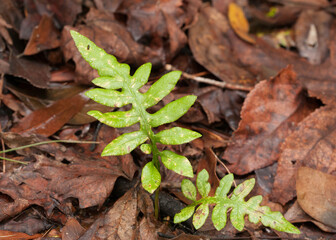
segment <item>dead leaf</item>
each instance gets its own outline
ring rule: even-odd
[[[324,172],[324,173],[335,174],[336,168],[336,161],[334,160],[335,148],[333,144],[335,131],[334,129],[336,118],[336,107],[329,105],[320,108],[311,114],[298,125],[298,128],[289,135],[284,142],[281,147],[282,152],[278,161],[278,168],[273,187],[272,196],[272,200],[284,204],[292,199],[296,196],[295,185],[295,176],[298,168],[302,166],[309,167]]]
[[[269,80],[260,82],[248,95],[244,103],[241,114],[242,119],[233,135],[232,140],[225,152],[224,158],[232,165],[228,167],[233,173],[241,175],[246,174],[254,170],[268,166],[274,163],[278,158],[280,154],[280,145],[285,139],[295,128],[300,121],[313,111],[315,105],[310,103],[305,95],[301,84],[297,81],[296,76],[291,67],[288,67],[279,73],[276,77]]]
[[[232,51],[227,37],[227,33],[229,30],[229,23],[225,17],[215,9],[204,4],[198,15],[198,21],[189,28],[189,37],[188,42],[196,61],[220,79],[225,82],[250,86],[254,85],[255,78],[252,74],[241,67],[234,57],[232,57]]]
[[[12,239],[19,240],[23,240],[34,239],[38,238],[42,236],[42,234],[38,234],[32,235],[33,236],[24,233],[8,231],[0,230],[0,238],[3,240],[14,240]]]
[[[336,229],[328,226],[316,220],[311,217],[306,213],[304,211],[300,206],[297,200],[295,202],[287,211],[284,215],[285,219],[290,222],[292,223],[296,223],[311,222],[315,224],[318,227],[325,232],[336,233]],[[321,204],[317,205],[320,206],[320,205]]]
[[[67,220],[67,221],[65,225],[62,229],[62,240],[71,240],[78,239],[85,231],[85,230],[75,218],[71,217]]]
[[[10,65],[9,74],[14,76],[23,78],[30,82],[33,86],[41,88],[47,88],[48,86],[50,75],[50,67],[48,64],[31,60],[23,57],[19,58],[12,53],[11,54],[9,63]]]
[[[159,229],[160,224],[155,220],[153,213],[154,212],[153,203],[148,193],[138,187],[131,189],[114,204],[104,217],[96,233],[96,237],[100,239],[146,239],[153,240],[157,239],[157,232]],[[139,216],[140,211],[144,214]]]
[[[75,21],[77,17],[78,16],[76,15],[80,13],[82,9],[81,2],[79,1],[57,0],[59,1],[38,0],[34,0],[34,2],[38,11],[38,12],[41,16],[46,15],[53,18],[57,24],[56,27],[61,28],[66,25],[72,25]]]
[[[0,191],[2,196],[8,196],[1,204],[0,215],[0,221],[9,217],[16,215],[29,206],[35,204],[43,207],[49,216],[54,208],[57,208],[64,212],[68,212],[66,202],[74,198],[78,199],[80,208],[85,208],[102,205],[111,193],[116,179],[120,176],[128,178],[123,172],[121,168],[120,158],[108,159],[96,158],[76,152],[72,154],[69,150],[63,154],[60,152],[57,154],[60,160],[50,159],[42,155],[35,155],[37,161],[22,168],[19,172],[9,173],[2,173],[0,180]]]
[[[305,167],[299,167],[297,177],[296,186],[298,202],[304,211],[312,217],[317,220],[327,225],[336,229],[336,188],[335,190],[336,182],[336,177],[311,168]]]
[[[228,18],[231,26],[237,35],[242,39],[254,45],[255,41],[248,33],[249,31],[249,24],[246,18],[245,17],[244,13],[240,6],[235,3],[230,3],[228,9]]]
[[[41,20],[38,26],[35,27],[33,32],[32,33],[29,41],[26,46],[25,51],[24,49],[23,55],[31,55],[36,54],[44,50],[46,50],[56,48],[60,46],[60,34],[59,32],[54,25],[51,18],[45,15],[43,15]]]
[[[48,107],[37,110],[22,119],[16,126],[11,129],[12,132],[26,132],[39,134],[45,136],[49,136],[53,134],[57,131],[66,123],[76,114],[81,110],[88,99],[82,95],[79,94],[72,97],[59,100],[50,106]]]

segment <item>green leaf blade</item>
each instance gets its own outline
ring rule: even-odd
[[[176,121],[178,119],[184,115],[190,108],[194,103],[195,102],[197,97],[193,95],[188,95],[171,102],[166,105],[155,113],[150,115],[151,116],[150,125],[153,127],[157,127],[164,124]]]
[[[126,95],[118,91],[108,89],[104,89],[96,88],[97,89],[92,89],[86,92],[85,93],[86,96],[95,101],[103,105],[111,107],[121,107],[128,104],[132,102],[132,97]]]
[[[97,69],[100,76],[114,76],[118,75],[122,77],[128,76],[130,71],[130,67],[126,64],[119,64],[115,57],[107,53],[86,37],[82,35],[75,31],[71,30],[70,33],[75,43],[77,48],[81,54],[84,59],[89,63],[92,68]]]
[[[126,133],[113,140],[113,141],[106,146],[102,153],[102,156],[108,156],[113,155],[115,156],[120,155],[124,155],[129,153],[133,150],[138,146],[143,143],[148,139],[147,135],[145,134],[141,131],[135,131],[137,132]]]
[[[296,227],[286,220],[280,212],[272,212],[269,207],[265,206],[261,207],[260,207],[259,211],[265,212],[264,213],[261,217],[261,221],[264,226],[267,226],[279,231],[296,234],[300,234],[300,230],[296,228]]]
[[[183,222],[187,220],[193,215],[195,208],[194,204],[189,206],[183,209],[179,213],[175,214],[174,218],[174,222],[175,224],[178,223]]]
[[[148,82],[148,79],[150,75],[152,64],[150,63],[145,63],[138,68],[134,74],[131,79],[131,86],[132,88],[137,90]]]
[[[179,127],[175,127],[170,129],[164,130],[156,134],[155,136],[158,142],[162,144],[171,145],[177,145],[189,142],[201,136],[201,134],[191,130]]]
[[[153,162],[148,162],[144,167],[142,171],[141,180],[143,188],[150,193],[153,193],[160,185],[161,181],[161,177],[160,173],[154,165]]]
[[[245,224],[244,219],[245,214],[244,207],[242,204],[237,204],[233,209],[230,214],[230,219],[232,224],[238,231],[242,231],[244,227]]]
[[[201,228],[204,224],[209,214],[209,205],[205,203],[203,203],[197,208],[193,217],[193,224],[195,228],[196,229],[197,229]]]
[[[224,198],[226,198],[228,193],[231,188],[234,178],[233,174],[227,174],[227,175],[223,177],[220,181],[220,184],[216,190],[215,195],[216,196]]]
[[[188,179],[183,179],[181,183],[181,190],[184,196],[188,199],[193,201],[197,201],[196,200],[197,191],[195,185]]]
[[[251,192],[255,184],[255,179],[253,178],[248,180],[247,180],[240,184],[234,189],[233,194],[231,198],[233,200],[239,199],[242,200]]]
[[[214,207],[212,214],[212,221],[214,225],[215,228],[219,231],[225,227],[227,220],[227,214],[228,206],[224,204],[220,203]]]
[[[209,182],[208,183],[209,176],[208,172],[204,169],[203,170],[199,172],[196,181],[196,185],[199,192],[203,198],[208,196],[209,192],[210,192],[211,186]]]
[[[144,104],[145,108],[148,108],[155,105],[156,104],[171,92],[175,86],[181,75],[181,71],[173,71],[168,73],[163,76],[151,86],[149,90],[145,93],[144,94],[145,99]]]
[[[180,175],[192,178],[193,176],[193,170],[191,165],[189,161],[186,157],[179,155],[173,152],[168,150],[163,150],[165,151],[160,152],[160,156],[163,164],[164,164],[166,168],[175,172]]]
[[[91,82],[93,83],[97,86],[107,89],[109,89],[113,90],[122,88],[123,86],[124,79],[119,76],[113,77],[108,76],[110,77],[100,77],[96,78]]]
[[[119,111],[115,112],[101,113],[100,111],[94,110],[88,112],[87,114],[95,118],[99,121],[107,125],[115,128],[119,128],[131,126],[140,121],[140,118],[135,110],[133,109],[134,110],[126,111]]]

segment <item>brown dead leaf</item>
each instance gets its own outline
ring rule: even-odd
[[[36,54],[44,50],[46,50],[56,48],[60,46],[60,34],[59,32],[54,25],[51,18],[45,15],[44,15],[41,20],[38,26],[34,28],[29,41],[26,46],[25,51],[24,49],[23,55],[31,55]]]
[[[215,9],[207,5],[203,5],[198,16],[198,21],[189,28],[189,45],[196,60],[199,63],[216,76],[223,81],[230,83],[252,86],[255,81],[255,77],[243,68],[239,64],[233,56],[230,44],[227,37],[227,33],[229,30],[229,23],[225,17]]]
[[[228,37],[232,46],[226,46],[232,48],[234,54],[244,66],[247,71],[257,74],[260,79],[264,79],[274,76],[282,69],[289,65],[293,65],[293,69],[297,73],[297,77],[303,86],[307,89],[309,94],[322,100],[324,104],[333,103],[336,99],[336,82],[334,76],[336,54],[336,22],[332,22],[331,28],[330,39],[328,40],[330,57],[320,65],[312,65],[305,59],[292,52],[280,48],[276,49],[261,39],[260,38],[256,39],[256,44],[253,46],[243,41],[232,32],[228,32]]]
[[[279,73],[276,77],[269,80],[260,82],[248,95],[244,103],[241,114],[242,119],[233,135],[232,140],[225,152],[224,158],[232,165],[229,167],[232,172],[239,175],[246,174],[254,170],[268,166],[274,163],[278,158],[280,154],[280,145],[285,140],[286,136],[292,132],[300,121],[313,111],[315,105],[310,103],[305,95],[301,84],[297,81],[296,76],[291,67],[288,67]]]
[[[98,220],[101,222],[100,226],[97,230],[96,235],[99,239],[143,239],[154,240],[158,239],[157,232],[161,228],[159,223],[155,220],[154,215],[153,203],[148,193],[138,187],[131,189],[120,198],[107,213],[102,220]],[[142,211],[142,215],[138,214]]]
[[[336,233],[336,229],[328,226],[314,219],[306,213],[304,211],[300,206],[297,200],[287,211],[284,215],[285,219],[290,222],[292,223],[296,223],[311,222],[315,224],[318,227],[325,232]],[[319,206],[320,206],[320,204],[316,205]]]
[[[8,231],[0,230],[0,238],[3,240],[14,240],[12,239],[19,240],[25,240],[34,239],[38,238],[42,236],[42,234],[29,235],[24,233]]]
[[[311,168],[305,167],[300,167],[298,170],[296,186],[298,201],[303,210],[315,219],[323,223],[336,229],[336,177]]]
[[[281,147],[282,152],[278,161],[278,166],[272,193],[272,199],[277,202],[284,204],[292,199],[296,196],[295,185],[295,176],[299,167],[304,166],[309,167],[324,172],[324,173],[335,174],[336,170],[336,162],[334,159],[335,151],[335,147],[333,143],[335,140],[334,133],[335,135],[336,107],[328,105],[320,108],[311,114],[299,124],[297,129],[288,136]]]
[[[71,217],[67,220],[67,221],[65,225],[62,229],[62,240],[71,240],[78,239],[85,231],[85,230],[75,218]]]
[[[81,110],[88,99],[81,94],[79,94],[72,97],[59,100],[50,106],[48,107],[37,110],[22,119],[16,126],[11,129],[12,132],[19,132],[21,133],[26,132],[39,134],[45,136],[49,136],[53,134],[57,131],[66,123],[76,114]]]
[[[230,3],[228,9],[228,18],[231,26],[237,35],[242,39],[254,45],[255,41],[248,33],[249,31],[249,24],[246,18],[245,17],[244,13],[240,6],[235,3]]]
[[[48,86],[50,75],[50,67],[48,64],[31,60],[23,57],[19,58],[12,53],[10,57],[10,62],[9,60],[10,68],[8,74],[18,77],[24,78],[25,79],[30,82],[33,86],[41,88],[47,88]]]
[[[0,216],[0,221],[17,214],[29,206],[35,204],[44,207],[48,216],[55,207],[65,212],[69,212],[68,207],[64,204],[74,198],[78,199],[80,208],[85,208],[102,205],[111,193],[116,179],[120,176],[128,178],[124,173],[121,168],[120,158],[109,159],[95,158],[78,152],[72,153],[68,150],[65,154],[58,150],[57,156],[60,160],[51,159],[41,155],[35,155],[36,161],[24,167],[18,172],[0,174],[0,196],[6,196],[1,203]]]

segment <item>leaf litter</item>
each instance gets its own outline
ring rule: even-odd
[[[124,0],[116,1],[61,1],[49,3],[29,0],[23,2],[5,0],[0,2],[0,63],[2,94],[0,115],[2,127],[1,139],[7,149],[47,140],[64,138],[82,141],[97,140],[98,144],[64,144],[56,143],[2,153],[1,157],[19,159],[28,165],[3,161],[0,176],[0,236],[4,239],[37,239],[43,235],[57,239],[153,239],[169,237],[179,239],[196,237],[194,229],[173,229],[172,222],[154,219],[152,200],[139,186],[140,170],[148,160],[140,151],[121,157],[101,157],[100,153],[106,144],[124,132],[105,126],[100,126],[85,115],[88,110],[119,111],[115,108],[101,109],[77,93],[90,88],[92,79],[98,76],[78,54],[68,32],[73,29],[88,37],[120,61],[136,67],[146,62],[152,62],[155,70],[149,81],[156,81],[164,72],[165,63],[173,64],[190,75],[190,79],[183,78],[173,92],[164,99],[160,106],[187,94],[198,95],[198,100],[188,113],[176,123],[161,128],[184,126],[202,133],[204,137],[182,146],[170,146],[166,148],[185,155],[190,159],[195,173],[208,168],[211,185],[217,186],[218,180],[230,171],[239,176],[237,182],[256,176],[258,189],[254,192],[266,196],[266,205],[290,210],[285,216],[291,221],[300,224],[301,237],[316,236],[331,240],[335,231],[335,187],[336,162],[334,158],[335,80],[335,17],[327,10],[335,7],[328,1],[286,1],[278,4],[273,1],[254,2],[214,0],[207,3],[197,0],[151,1]],[[188,203],[180,191],[181,177],[167,170],[163,175],[162,185],[168,200]],[[232,237],[238,236],[229,223],[220,233],[207,223],[196,234],[218,237],[228,234]],[[279,232],[265,233],[253,224],[239,236],[252,237],[293,237]],[[228,88],[221,88],[192,80],[200,72],[205,76],[227,84]],[[250,92],[229,89],[232,84],[247,89],[253,88]],[[58,87],[62,94],[56,94],[52,80],[62,82]],[[314,223],[319,228],[312,228],[306,221]]]

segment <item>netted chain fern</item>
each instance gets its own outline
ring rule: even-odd
[[[97,70],[100,77],[96,78],[92,82],[99,87],[85,92],[88,97],[101,104],[112,107],[122,107],[128,104],[132,105],[131,109],[127,111],[121,111],[102,113],[99,111],[90,111],[88,114],[105,124],[115,128],[128,127],[140,122],[139,130],[121,135],[108,144],[102,152],[102,156],[117,155],[122,155],[127,154],[139,146],[142,151],[147,154],[152,153],[153,157],[152,161],[146,164],[142,171],[141,179],[143,187],[149,192],[152,193],[158,188],[161,182],[160,167],[159,157],[166,168],[186,177],[193,177],[193,170],[191,164],[187,158],[169,150],[159,151],[157,147],[157,143],[169,145],[177,145],[189,142],[201,136],[201,134],[191,130],[179,127],[174,127],[154,134],[153,128],[175,121],[185,114],[194,103],[197,97],[193,95],[188,95],[169,103],[155,113],[151,114],[145,110],[155,105],[172,91],[180,77],[181,72],[177,71],[173,71],[164,75],[157,81],[144,93],[140,93],[139,89],[147,83],[151,69],[151,63],[141,65],[131,77],[130,73],[130,69],[129,65],[118,62],[116,58],[97,46],[87,38],[75,31],[70,31],[71,35],[74,40],[77,47],[83,58],[89,63],[91,67]]]
[[[212,221],[215,227],[219,231],[225,227],[227,220],[227,213],[229,209],[231,210],[230,215],[230,219],[232,224],[237,230],[242,231],[245,223],[244,220],[245,215],[248,215],[249,222],[256,223],[260,222],[265,226],[267,226],[279,231],[300,234],[299,230],[284,218],[280,212],[272,212],[268,206],[259,206],[262,200],[262,196],[255,196],[251,198],[246,202],[244,199],[251,191],[256,183],[254,178],[247,180],[240,184],[234,189],[231,197],[227,196],[231,188],[234,178],[233,174],[229,174],[222,178],[214,196],[208,196],[211,189],[210,183],[208,182],[209,176],[208,172],[204,168],[197,176],[196,184],[197,188],[189,179],[184,179],[181,184],[182,192],[186,198],[194,202],[174,216],[174,223],[178,223],[188,220],[193,214],[193,224],[197,230],[198,229],[203,226],[209,214],[209,205],[214,204],[215,206],[212,212]],[[197,193],[197,189],[202,198],[198,200],[196,200]],[[196,212],[194,211],[197,206]]]

